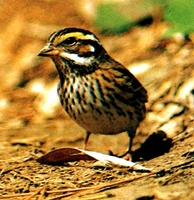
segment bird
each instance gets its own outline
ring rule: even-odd
[[[121,64],[112,58],[107,52],[95,34],[88,30],[75,27],[68,27],[51,34],[46,45],[42,48],[38,54],[38,56],[49,57],[53,60],[59,77],[58,93],[61,104],[68,115],[79,125],[86,130],[86,134],[84,142],[84,149],[86,149],[89,138],[91,134],[115,135],[126,131],[129,139],[128,150],[122,156],[129,154],[131,154],[132,143],[136,133],[136,130],[140,123],[145,118],[146,112],[146,103],[148,99],[147,91],[134,75],[126,68]]]

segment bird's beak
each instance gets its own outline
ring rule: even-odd
[[[38,56],[43,56],[47,57],[48,56],[49,57],[58,56],[60,52],[59,50],[52,46],[48,45],[46,46],[42,49],[41,50],[38,54]]]

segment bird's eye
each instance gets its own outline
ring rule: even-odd
[[[63,44],[71,46],[75,44],[76,42],[76,38],[74,37],[70,37],[68,38],[64,41],[62,42]]]

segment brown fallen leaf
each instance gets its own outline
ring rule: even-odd
[[[54,165],[61,164],[65,162],[70,162],[84,160],[97,160],[92,157],[88,155],[87,155],[79,150],[74,148],[60,148],[62,149],[57,149],[50,152],[44,155],[37,159],[37,163],[38,162],[42,164],[49,164]]]

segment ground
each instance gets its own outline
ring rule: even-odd
[[[192,40],[187,40],[180,35],[166,40],[161,36],[168,26],[163,22],[157,21],[146,26],[138,26],[120,35],[102,35],[98,29],[92,25],[92,19],[87,21],[88,15],[84,16],[82,9],[72,1],[33,1],[27,0],[14,2],[9,0],[1,4],[1,32],[0,36],[1,44],[1,65],[0,74],[1,82],[0,105],[0,132],[1,136],[0,145],[0,199],[111,199],[162,200],[179,199],[186,200],[194,199],[194,119],[194,50]],[[38,163],[37,159],[54,149],[69,147],[76,147],[83,148],[85,134],[84,130],[72,121],[65,113],[59,103],[56,91],[58,77],[53,64],[49,59],[37,57],[38,52],[45,44],[48,37],[52,32],[68,26],[73,26],[85,28],[95,32],[110,55],[123,64],[138,78],[148,91],[149,101],[146,105],[147,109],[146,119],[140,125],[137,131],[133,146],[133,161],[152,170],[151,172],[134,170],[130,168],[104,164],[92,161],[79,161],[53,165]],[[91,135],[89,142],[88,149],[107,154],[109,150],[119,155],[127,149],[127,135],[123,133],[116,136]]]

